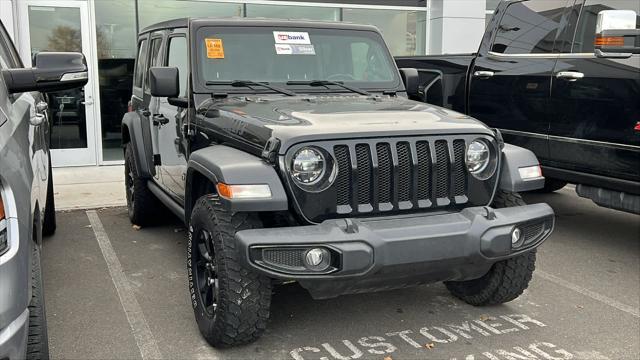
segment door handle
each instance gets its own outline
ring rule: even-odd
[[[572,82],[580,79],[584,78],[584,73],[573,71],[561,71],[556,74],[557,79],[561,79]]]
[[[169,119],[167,118],[162,114],[154,114],[152,120],[153,118],[153,124],[157,126],[158,125],[165,125],[169,123]]]
[[[484,79],[493,77],[496,74],[492,71],[475,71],[474,74],[475,77],[483,78]]]
[[[81,104],[84,105],[93,105],[94,102],[90,100],[91,101],[81,101]]]
[[[34,126],[39,126],[45,121],[46,117],[46,115],[41,113],[37,113],[30,117],[30,124]]]

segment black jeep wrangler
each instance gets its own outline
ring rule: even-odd
[[[406,88],[418,86],[416,70],[398,70],[376,27],[337,23],[227,19],[183,19],[156,24],[140,32],[131,110],[123,119],[126,183],[130,221],[143,226],[154,221],[161,202],[188,224],[188,283],[196,319],[204,338],[214,346],[232,346],[256,340],[267,326],[273,284],[295,280],[315,298],[328,298],[344,294],[376,291],[442,281],[455,296],[473,305],[498,304],[516,299],[528,285],[534,270],[536,248],[552,233],[555,215],[547,204],[526,205],[517,193],[545,186],[538,162],[530,151],[503,143],[500,133],[465,115],[407,99]]]

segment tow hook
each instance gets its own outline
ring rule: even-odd
[[[484,217],[488,220],[493,220],[496,218],[495,211],[491,208],[487,206],[486,206],[483,208],[485,212]]]
[[[358,227],[356,223],[354,223],[352,219],[346,218],[345,220],[344,218],[345,226],[345,233],[353,234],[358,232]]]

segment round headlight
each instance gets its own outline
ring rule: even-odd
[[[305,185],[312,185],[320,179],[324,173],[326,166],[326,162],[323,154],[319,151],[310,147],[306,147],[297,151],[292,160],[291,175],[298,183]]]
[[[491,160],[491,152],[489,146],[485,141],[479,140],[475,140],[467,147],[466,160],[466,164],[469,172],[473,175],[479,178],[484,177],[486,178],[491,176],[493,174],[483,174],[489,165]]]

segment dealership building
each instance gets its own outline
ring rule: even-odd
[[[499,0],[319,0],[301,1],[259,0],[0,0],[0,19],[16,44],[25,65],[30,66],[34,54],[41,51],[80,51],[85,54],[90,68],[90,81],[83,90],[66,91],[52,94],[50,98],[52,112],[51,133],[53,162],[55,167],[122,164],[123,160],[121,146],[120,123],[131,95],[132,76],[136,51],[136,35],[139,30],[157,22],[180,17],[248,17],[306,19],[373,24],[379,28],[394,55],[416,55],[473,52],[477,50],[487,21]]]

